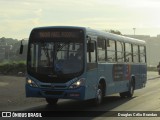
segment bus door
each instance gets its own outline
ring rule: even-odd
[[[86,83],[86,87],[85,98],[88,99],[95,98],[96,91],[97,81],[97,69],[98,65],[97,64],[96,49],[96,45],[95,41],[89,41],[87,44],[87,62],[86,66],[87,64],[86,73],[87,75],[86,80],[87,78]]]

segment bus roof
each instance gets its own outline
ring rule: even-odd
[[[111,33],[103,31],[91,29],[86,27],[72,26],[48,26],[44,27],[38,27],[33,29],[33,30],[44,29],[49,29],[60,28],[64,28],[68,29],[66,28],[70,29],[68,28],[73,29],[81,29],[85,31],[86,31],[86,35],[101,36],[102,36],[107,39],[112,40],[123,42],[131,43],[133,44],[144,45],[147,43],[143,40],[137,39],[124,36]]]
[[[130,43],[135,44],[142,45],[146,45],[146,42],[143,40],[132,38],[124,36],[111,33],[103,31],[91,29],[90,28],[86,28],[87,34],[89,34],[95,36],[102,36],[106,38],[106,39],[113,40],[117,41]]]
[[[85,29],[85,27],[73,26],[46,26],[42,27],[37,27],[32,30],[46,29],[57,29],[57,28],[61,29],[65,28],[63,29]]]

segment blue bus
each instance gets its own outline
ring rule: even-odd
[[[27,64],[27,75],[25,88],[26,90],[26,97],[36,97],[45,98],[48,104],[54,105],[57,104],[58,99],[71,99],[84,100],[93,99],[95,104],[100,104],[105,96],[116,93],[119,93],[121,97],[133,97],[134,90],[143,88],[145,86],[147,78],[146,55],[146,45],[145,41],[114,34],[102,31],[94,30],[89,28],[72,26],[51,26],[49,27],[41,27],[35,28],[31,31],[29,39],[28,47]]]

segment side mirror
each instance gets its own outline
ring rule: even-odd
[[[88,42],[87,45],[87,52],[94,52],[95,46],[94,48],[94,43],[92,42]]]
[[[23,54],[23,45],[21,40],[21,42],[19,54]]]

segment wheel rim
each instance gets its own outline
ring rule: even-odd
[[[131,94],[135,93],[134,92],[134,88],[132,84],[130,90]]]
[[[96,97],[97,104],[100,104],[102,101],[102,93],[101,89],[98,89],[97,92],[97,99]]]

